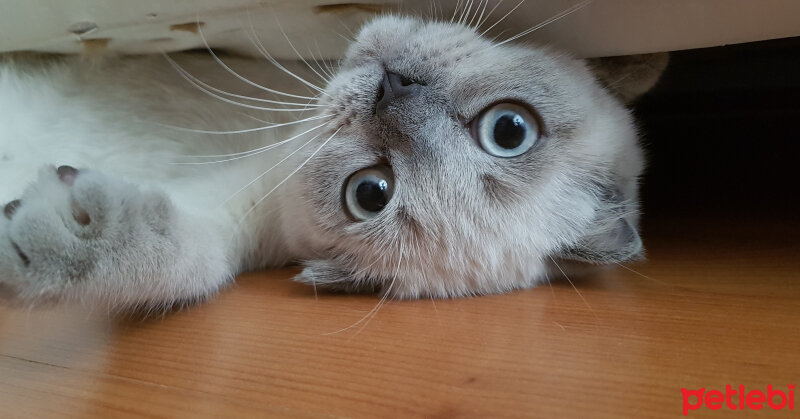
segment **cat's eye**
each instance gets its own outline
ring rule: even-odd
[[[492,106],[484,110],[472,123],[471,129],[473,135],[486,152],[494,156],[507,158],[521,155],[533,147],[539,140],[541,130],[537,118],[525,107],[514,103],[504,102]]]
[[[376,217],[384,208],[392,198],[394,186],[394,177],[390,168],[380,165],[363,169],[352,174],[346,181],[344,191],[344,205],[347,212],[354,220],[362,221]]]

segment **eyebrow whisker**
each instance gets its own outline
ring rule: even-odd
[[[198,25],[198,32],[207,50],[214,60],[233,76],[250,85],[259,89],[272,93],[289,97],[297,98],[299,99],[314,100],[314,98],[306,96],[292,94],[279,91],[263,86],[248,79],[233,70],[216,55],[208,43],[202,30],[202,25]],[[197,20],[199,23],[199,14]]]
[[[330,107],[327,105],[310,103],[287,102],[236,94],[217,88],[206,83],[190,73],[173,59],[167,53],[162,50],[162,54],[174,69],[191,83],[197,87],[201,87],[217,93],[235,98],[258,102],[270,103],[279,105],[298,106],[303,109],[295,109],[283,108],[277,109],[278,111],[285,110],[306,110],[310,108]],[[273,108],[260,108],[256,107],[253,109],[273,110]],[[242,105],[237,102],[236,105]]]
[[[220,163],[232,161],[256,155],[273,149],[290,142],[310,132],[318,129],[328,124],[328,122],[325,122],[284,140],[265,146],[246,151],[228,154],[208,155],[188,155],[183,157],[192,158],[224,158],[226,159],[204,162],[180,162],[172,163],[170,164],[185,165],[196,165]]]
[[[241,134],[262,131],[300,123],[334,117],[334,114],[324,114],[298,120],[282,123],[274,123],[270,125],[259,127],[238,130],[224,131],[218,131],[195,129],[158,123],[157,125],[167,128],[180,131],[202,134],[217,135],[222,135]]]
[[[480,36],[485,36],[489,31],[502,22],[518,8],[526,1],[524,0],[520,0],[514,7],[488,28],[481,33]]]
[[[585,0],[579,3],[536,25],[514,36],[494,45],[493,47],[499,46],[517,39],[549,25],[569,15],[582,9],[594,0]]]

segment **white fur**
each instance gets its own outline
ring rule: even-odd
[[[643,164],[630,116],[618,102],[600,88],[583,64],[562,54],[510,45],[496,48],[464,26],[426,23],[413,19],[384,17],[364,28],[342,67],[315,104],[325,105],[305,112],[268,112],[236,106],[209,96],[190,84],[164,57],[110,58],[97,62],[74,57],[55,60],[6,58],[0,66],[0,204],[19,198],[22,204],[10,220],[0,216],[0,287],[19,301],[82,299],[114,308],[135,305],[158,307],[210,296],[241,271],[310,260],[299,280],[353,290],[365,285],[400,297],[453,296],[498,292],[533,285],[553,270],[552,258],[597,228],[600,201],[590,182],[613,179],[631,203],[637,200],[637,179]],[[380,159],[369,131],[375,90],[386,64],[429,78],[438,71],[451,72],[452,80],[476,80],[488,73],[497,79],[495,89],[444,80],[436,86],[456,111],[474,114],[484,106],[507,95],[519,79],[534,77],[545,85],[557,86],[560,97],[540,97],[542,109],[570,115],[562,124],[576,124],[570,138],[550,139],[564,144],[538,185],[512,180],[520,189],[521,202],[499,205],[474,191],[474,177],[502,163],[473,146],[463,132],[449,132],[450,116],[425,108],[426,134],[407,133],[441,157],[439,165],[417,167],[420,160],[400,153],[393,139],[385,137],[399,186],[385,217],[363,223],[348,221],[341,207],[341,183],[349,174]],[[309,102],[265,92],[236,78],[208,55],[189,54],[174,57],[186,71],[216,89],[269,100]],[[185,166],[175,162],[206,162],[223,159],[187,157],[242,152],[277,142],[328,121],[324,119],[244,134],[214,135],[182,130],[237,131],[266,125],[257,119],[278,123],[330,112],[330,124],[265,153],[228,162]],[[306,97],[320,94],[263,61],[223,58],[224,62],[251,82]],[[420,242],[421,235],[406,230],[392,214],[401,204],[422,227],[439,231],[440,242]],[[415,61],[417,53],[453,60],[453,68],[434,70]],[[73,186],[60,181],[54,169],[64,164],[81,170]],[[75,222],[74,212],[86,211],[92,220],[88,227]],[[544,122],[557,128],[565,116],[545,114]],[[280,106],[227,96],[234,100],[268,108]],[[289,155],[316,134],[320,136],[297,153]],[[286,157],[286,161],[261,178],[265,170]],[[307,77],[298,65],[284,64]],[[12,243],[30,260],[26,265]],[[526,59],[542,64],[527,68]],[[266,200],[262,197],[285,180]],[[305,160],[308,164],[292,175]]]
[[[191,166],[173,163],[218,160],[189,158],[185,155],[213,155],[252,149],[289,136],[296,126],[236,135],[206,135],[178,130],[164,125],[219,131],[248,129],[265,125],[244,115],[249,114],[281,123],[292,117],[281,113],[267,115],[214,100],[189,84],[163,57],[153,57],[92,62],[75,57],[54,64],[20,59],[9,60],[0,67],[0,166],[0,203],[20,198],[23,203],[12,221],[0,218],[0,242],[3,250],[0,265],[0,281],[13,285],[25,300],[68,297],[81,298],[123,306],[149,302],[163,303],[200,298],[212,293],[244,268],[282,264],[291,258],[281,247],[271,224],[279,198],[265,201],[239,225],[251,203],[260,198],[265,188],[280,180],[298,159],[291,159],[225,205],[221,205],[229,196],[303,141],[302,137],[291,144],[257,156],[226,163]],[[147,255],[154,243],[143,243],[122,262],[122,254],[91,253],[99,268],[76,287],[65,283],[63,264],[77,263],[72,251],[59,260],[49,259],[35,271],[22,267],[18,256],[10,248],[9,236],[23,248],[30,241],[42,240],[23,249],[35,266],[36,252],[55,253],[66,250],[63,243],[72,243],[75,248],[96,246],[58,225],[57,218],[69,225],[70,190],[80,188],[90,175],[84,169],[92,169],[95,182],[105,184],[96,191],[117,207],[107,211],[121,211],[120,205],[131,205],[130,210],[145,216],[138,207],[147,203],[140,200],[165,200],[174,207],[169,242],[175,244],[175,252]],[[257,88],[243,89],[242,84],[206,56],[179,56],[182,66],[215,87],[253,96],[260,94]],[[285,80],[278,71],[262,62],[225,59],[253,80],[274,86],[275,80]],[[68,164],[83,170],[71,189],[57,180],[54,167]],[[115,228],[134,231],[141,220],[125,218]],[[119,240],[132,243],[142,239],[135,231]],[[145,272],[134,269],[138,265],[155,265],[159,268]],[[273,246],[262,246],[259,241],[274,241]],[[256,255],[257,249],[266,250],[263,255]]]

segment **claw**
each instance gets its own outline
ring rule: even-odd
[[[22,261],[25,266],[29,266],[30,264],[30,260],[25,253],[24,254],[16,243],[12,242],[12,246],[15,251]]]
[[[21,204],[21,200],[15,200],[6,204],[3,211],[4,215],[10,220],[13,216],[14,214]]]

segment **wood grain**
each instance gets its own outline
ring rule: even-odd
[[[374,312],[378,297],[314,294],[312,289],[289,281],[294,269],[245,275],[234,286],[209,303],[161,318],[144,321],[112,319],[74,307],[40,312],[0,310],[0,417],[240,417],[244,416],[451,417],[673,417],[681,415],[681,388],[723,388],[727,383],[757,389],[800,382],[800,324],[798,317],[800,250],[797,223],[730,225],[720,219],[711,230],[705,224],[666,220],[648,231],[649,262],[613,269],[574,282],[580,296],[567,281],[507,295],[447,301],[390,301]],[[796,417],[797,411],[711,411],[704,409],[691,412],[689,417],[730,416]]]

